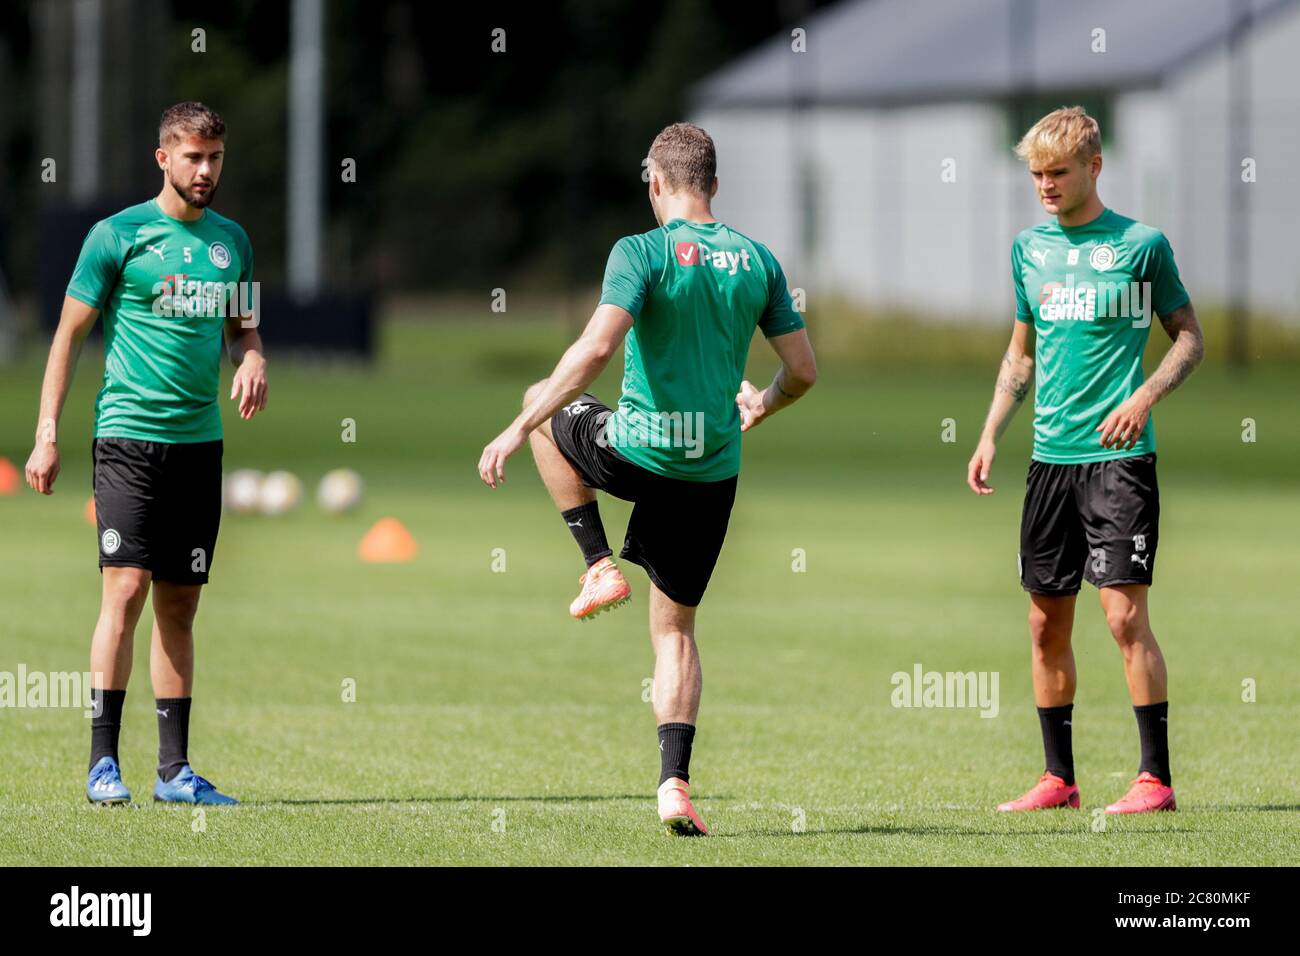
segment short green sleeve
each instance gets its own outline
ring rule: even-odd
[[[629,236],[619,240],[614,246],[608,258],[602,288],[600,304],[610,304],[622,308],[630,314],[634,320],[638,318],[648,296],[652,290],[656,279],[644,244],[635,237]]]
[[[1027,323],[1033,322],[1033,316],[1030,304],[1023,285],[1022,260],[1021,244],[1019,238],[1012,243],[1011,258],[1013,286],[1016,302],[1016,321]]]
[[[66,291],[68,295],[95,308],[103,307],[119,278],[123,259],[121,244],[114,229],[107,220],[98,223],[91,229],[84,242],[74,271]]]
[[[768,303],[758,325],[764,336],[770,338],[796,331],[805,327],[805,323],[799,312],[794,308],[792,299],[782,267],[766,248],[760,248],[767,266],[769,275]]]
[[[242,267],[239,282],[244,283],[251,283],[253,279],[253,267],[254,259],[252,245],[246,232],[241,228],[238,234]]]
[[[1147,249],[1146,260],[1140,281],[1150,283],[1152,308],[1158,316],[1165,317],[1190,302],[1190,297],[1182,284],[1171,246],[1164,234],[1159,234],[1156,240]]]

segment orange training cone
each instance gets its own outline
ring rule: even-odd
[[[414,538],[401,522],[391,517],[385,517],[376,522],[363,537],[358,547],[358,554],[363,561],[388,563],[397,562],[407,562],[413,560],[418,550],[418,546]]]
[[[97,524],[97,518],[94,495],[87,500],[83,510],[83,514],[86,521],[93,526]]]
[[[14,464],[8,459],[0,456],[0,496],[10,496],[18,493],[20,486],[20,473]]]

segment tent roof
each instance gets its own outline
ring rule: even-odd
[[[1277,11],[1296,7],[1298,0],[1024,0],[850,0],[812,15],[805,21],[807,53],[792,53],[790,31],[782,32],[699,82],[691,89],[695,108],[782,106],[797,102],[830,105],[881,106],[926,102],[981,99],[1064,90],[1122,90],[1159,85],[1164,78],[1205,53],[1226,44],[1236,18],[1249,8],[1256,28]],[[1105,28],[1105,53],[1093,52],[1093,29]]]

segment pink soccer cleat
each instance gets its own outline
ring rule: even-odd
[[[997,810],[1007,812],[1044,809],[1060,807],[1080,808],[1079,790],[1077,784],[1066,784],[1063,779],[1049,772],[1044,772],[1039,781],[1033,788],[1017,799],[999,804]]]
[[[665,781],[658,789],[658,807],[661,820],[665,825],[668,835],[687,836],[707,836],[709,831],[691,803],[688,792],[689,784],[685,781],[674,777]]]
[[[606,557],[594,564],[579,579],[583,586],[580,593],[571,604],[569,611],[572,616],[580,620],[588,620],[601,613],[625,604],[630,600],[631,588],[611,557]]]
[[[1165,810],[1172,811],[1176,810],[1176,801],[1172,787],[1164,785],[1159,778],[1147,771],[1142,771],[1132,783],[1127,794],[1119,800],[1105,808],[1106,814],[1121,814],[1160,811]]]

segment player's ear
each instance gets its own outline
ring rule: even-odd
[[[712,180],[711,187],[709,193],[709,199],[713,199],[716,195],[718,188],[718,179],[715,175]]]
[[[162,148],[160,147],[155,150],[155,156],[158,167],[164,171],[166,168],[166,163],[168,156],[167,152]]]

